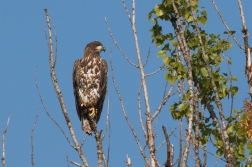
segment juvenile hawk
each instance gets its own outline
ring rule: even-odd
[[[78,116],[82,124],[82,130],[90,135],[94,129],[93,129],[96,124],[99,120],[102,111],[104,99],[106,94],[107,88],[107,83],[108,69],[106,61],[100,57],[100,52],[105,51],[105,47],[98,41],[95,41],[88,44],[87,45],[84,52],[84,56],[82,58],[75,61],[73,69],[73,85],[75,100],[76,108]]]

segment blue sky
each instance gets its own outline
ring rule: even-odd
[[[46,115],[38,96],[34,81],[34,72],[37,66],[37,78],[40,91],[47,109],[63,128],[70,138],[50,77],[49,72],[48,50],[44,33],[45,23],[44,9],[47,8],[51,18],[56,27],[58,40],[58,55],[56,69],[58,80],[70,118],[79,141],[84,138],[76,112],[75,108],[72,84],[72,69],[74,61],[82,57],[84,48],[90,41],[99,40],[108,50],[100,55],[109,62],[109,48],[112,47],[115,76],[118,87],[125,103],[125,108],[131,122],[138,133],[143,147],[145,143],[139,122],[137,106],[137,92],[140,86],[139,71],[129,64],[122,56],[112,41],[105,24],[104,18],[106,17],[115,38],[123,50],[133,62],[137,62],[132,31],[121,1],[117,0],[105,1],[57,1],[1,0],[0,5],[0,106],[0,133],[4,130],[8,116],[11,112],[11,118],[6,138],[6,160],[7,166],[29,166],[31,161],[30,155],[31,153],[30,136],[36,113],[40,110],[38,121],[34,134],[35,163],[36,167],[53,166],[66,166],[66,154],[71,160],[82,163],[75,151],[71,148],[58,128]],[[126,153],[132,160],[133,166],[144,166],[144,162],[130,130],[123,116],[120,104],[111,79],[111,72],[109,66],[108,94],[110,101],[111,139],[110,166],[125,166]],[[149,30],[152,26],[152,21],[146,21],[148,13],[160,0],[136,1],[136,19],[138,35],[142,58],[144,61],[151,46],[151,55],[145,73],[152,72],[162,65],[161,59],[157,58],[158,48],[151,43]],[[226,53],[233,59],[232,72],[240,80],[237,84],[240,89],[233,108],[238,109],[242,107],[244,98],[248,97],[248,87],[244,73],[245,65],[244,52],[234,44],[232,49]],[[216,2],[231,30],[235,30],[238,40],[243,44],[241,29],[242,29],[237,2],[233,0],[226,2]],[[161,101],[165,84],[164,71],[152,77],[147,78],[151,111],[155,112]],[[155,127],[157,135],[156,142],[157,147],[164,139],[160,126],[175,127],[179,121],[173,121],[169,113],[169,106],[178,100],[177,96],[169,100],[159,116]],[[202,7],[206,7],[208,14],[208,21],[205,29],[210,33],[222,33],[225,29],[210,0],[201,2]],[[96,146],[93,137],[88,137],[83,149],[90,166],[97,166]],[[252,2],[244,0],[243,4],[248,30],[252,27],[252,21],[250,18]],[[103,113],[98,124],[98,129],[103,129],[105,125],[105,112],[107,108],[107,99],[106,97]],[[165,147],[161,147],[157,154],[161,164],[165,161]],[[107,137],[104,141],[104,149],[107,153],[108,144]],[[171,24],[167,21],[165,29],[172,31]],[[172,138],[172,143],[178,148],[176,138]],[[130,10],[131,2],[127,0],[127,4]],[[209,161],[209,166],[215,162]]]

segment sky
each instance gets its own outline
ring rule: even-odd
[[[41,1],[21,0],[17,1],[11,0],[0,0],[0,134],[4,131],[8,117],[11,113],[10,121],[5,141],[6,159],[6,166],[31,166],[31,132],[37,112],[39,111],[38,121],[34,133],[34,159],[36,167],[56,167],[67,166],[66,155],[69,160],[81,163],[76,151],[70,146],[59,129],[45,113],[37,92],[34,80],[34,73],[37,68],[37,80],[42,97],[46,107],[55,120],[59,123],[66,133],[70,137],[60,106],[51,81],[49,68],[48,51],[45,34],[45,27],[46,23],[44,9],[46,8],[55,26],[58,39],[58,55],[55,69],[57,74],[59,86],[63,95],[66,107],[78,140],[82,141],[85,135],[81,129],[81,124],[76,114],[72,84],[72,70],[74,61],[82,57],[84,49],[87,43],[98,40],[108,49],[105,53],[101,53],[102,58],[109,62],[110,48],[112,49],[112,59],[116,82],[122,97],[127,114],[138,135],[143,148],[145,143],[139,122],[137,102],[137,92],[140,86],[140,72],[126,61],[114,44],[108,32],[104,19],[106,17],[113,34],[118,43],[127,56],[135,63],[137,62],[133,36],[129,21],[121,1],[117,0],[105,1],[79,1],[53,1],[45,0]],[[104,129],[106,122],[106,113],[108,106],[108,96],[110,103],[109,108],[111,129],[109,166],[125,166],[126,155],[130,156],[133,166],[144,166],[144,161],[123,115],[119,99],[115,91],[111,77],[111,69],[109,66],[108,91],[102,115],[98,124],[98,129]],[[150,41],[152,22],[147,20],[147,13],[161,0],[152,0],[150,1],[136,1],[136,25],[142,59],[145,62],[150,47],[150,57],[145,69],[145,73],[153,72],[162,65],[162,60],[157,57],[158,48]],[[231,71],[238,79],[239,92],[235,100],[234,108],[239,110],[243,105],[243,100],[248,97],[248,86],[244,72],[245,66],[244,51],[240,50],[232,40],[233,46],[227,53],[233,62]],[[238,6],[236,0],[231,0],[227,2],[225,1],[216,2],[231,30],[235,30],[238,41],[243,44],[241,29],[242,29]],[[147,83],[151,110],[153,114],[161,102],[166,81],[164,77],[165,71],[161,71],[154,76],[147,78]],[[174,95],[166,104],[155,122],[156,142],[157,147],[164,139],[161,126],[165,125],[170,132],[179,122],[172,119],[168,107],[179,99]],[[206,7],[208,14],[208,21],[205,29],[210,33],[220,34],[224,32],[225,28],[213,7],[210,0],[200,2],[201,7]],[[96,144],[93,136],[89,136],[83,147],[83,151],[90,166],[97,166]],[[252,20],[250,19],[252,2],[247,0],[243,4],[248,31],[252,26]],[[163,164],[166,158],[165,145],[158,150],[157,155],[159,162]],[[104,152],[107,156],[109,139],[107,135],[103,143]],[[169,31],[173,32],[170,22],[166,22],[163,28]],[[174,136],[171,140],[176,150],[178,143]],[[216,162],[211,160],[211,155],[207,165],[212,166]],[[131,1],[126,1],[127,6],[131,10]],[[142,95],[142,108],[145,106]],[[229,101],[224,104],[230,105]],[[230,113],[227,108],[226,114]],[[193,160],[188,162],[194,164]]]

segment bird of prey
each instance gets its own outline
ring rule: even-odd
[[[100,52],[103,51],[105,52],[105,47],[99,41],[95,41],[90,43],[86,46],[84,51],[84,55],[81,59],[77,59],[74,64],[72,78],[73,76],[73,85],[75,100],[76,108],[78,116],[82,124],[82,130],[90,135],[94,129],[100,118],[107,89],[107,83],[108,71],[107,62],[100,57]]]

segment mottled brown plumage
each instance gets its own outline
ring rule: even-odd
[[[76,106],[77,114],[82,123],[82,130],[88,134],[91,134],[96,124],[99,121],[103,106],[103,104],[107,89],[107,80],[108,70],[106,61],[100,57],[100,52],[105,50],[105,48],[99,41],[95,41],[88,44],[85,49],[84,54],[82,58],[75,61],[73,69],[73,86]]]

